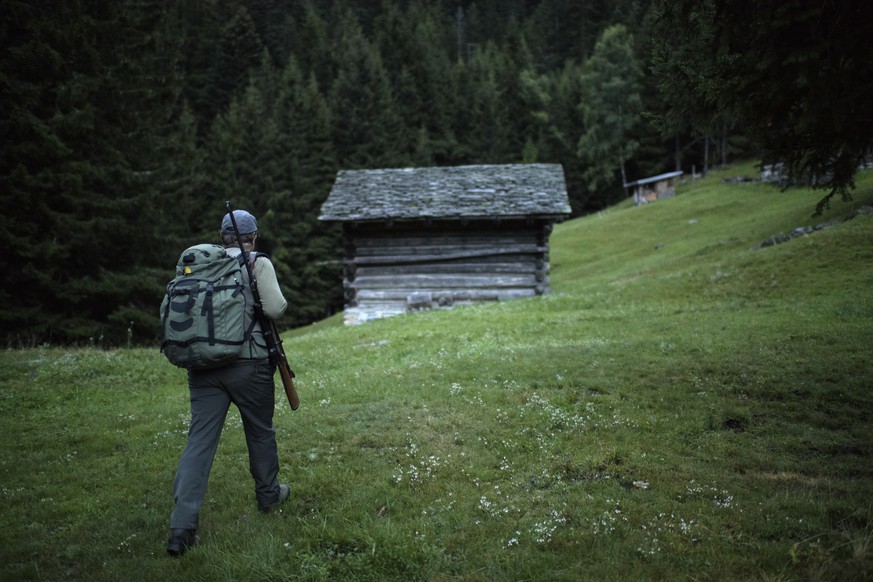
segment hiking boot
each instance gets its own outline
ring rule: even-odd
[[[276,503],[269,506],[259,507],[259,510],[263,513],[268,513],[278,506],[287,501],[290,496],[290,489],[289,485],[285,484],[280,484],[279,487],[280,490],[279,499]]]
[[[185,554],[188,549],[200,542],[200,537],[196,535],[196,529],[172,529],[167,546],[167,554],[173,557],[179,557]]]

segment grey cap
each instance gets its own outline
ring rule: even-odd
[[[254,233],[258,231],[256,218],[251,214],[244,210],[237,209],[233,211],[234,216],[239,230],[240,235]],[[220,231],[222,235],[234,235],[235,233],[229,212],[223,218]]]

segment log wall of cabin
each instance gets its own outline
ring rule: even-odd
[[[512,221],[426,222],[346,224],[344,228],[345,245],[344,278],[347,323],[355,323],[422,309],[449,308],[455,305],[508,300],[545,294],[549,291],[549,269],[548,240],[552,227],[551,222],[530,220]]]

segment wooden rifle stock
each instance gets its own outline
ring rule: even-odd
[[[286,357],[280,336],[275,321],[264,314],[254,274],[242,241],[230,201],[226,201],[226,205],[240,250],[243,261],[247,272],[254,301],[254,309],[255,317],[259,321],[267,347],[270,360],[279,370],[285,392],[292,410],[296,410],[299,406],[299,400],[293,379],[295,375],[291,369]]]
[[[288,363],[276,325],[274,321],[265,317],[269,323],[273,345],[277,356],[275,359],[289,404],[292,410],[296,410],[299,406],[299,399],[294,382],[295,375]]]

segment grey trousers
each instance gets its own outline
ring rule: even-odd
[[[279,464],[273,419],[275,396],[273,380],[274,368],[268,361],[241,360],[229,366],[211,370],[189,371],[189,385],[191,417],[187,444],[182,454],[174,482],[174,507],[170,519],[170,529],[197,529],[199,524],[199,512],[205,497],[209,475],[230,404],[235,404],[241,415],[248,450],[250,471],[255,483],[255,493],[259,508],[268,507],[278,502],[280,493],[278,479]]]

